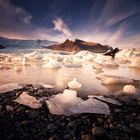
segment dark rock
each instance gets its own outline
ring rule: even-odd
[[[105,121],[101,118],[97,118],[98,123],[101,124]]]
[[[84,140],[90,140],[90,135],[88,134],[82,134],[81,139]]]
[[[9,105],[6,105],[7,112],[8,111],[13,111],[13,107]]]
[[[119,50],[118,48],[113,49],[111,48],[105,53],[104,54],[104,55],[111,56],[113,57],[111,58],[114,58],[116,53],[120,51]]]
[[[16,110],[16,112],[24,112],[26,110],[24,106],[20,105],[22,106],[19,106]]]
[[[140,132],[140,123],[133,123],[135,124],[130,124],[130,128],[132,128]]]
[[[105,129],[104,129],[100,127],[95,127],[93,128],[92,129],[92,134],[96,137],[104,137],[105,135],[105,131],[106,133]]]
[[[38,110],[34,110],[30,112],[29,115],[31,119],[33,119],[38,118],[39,114],[39,111]]]
[[[51,123],[50,124],[49,123],[47,127],[49,131],[50,130],[54,130],[54,132],[57,128],[57,126],[55,124]]]

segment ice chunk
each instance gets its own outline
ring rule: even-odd
[[[0,93],[3,93],[11,91],[17,89],[21,89],[23,87],[21,86],[20,86],[16,83],[8,83],[10,84],[5,84],[0,86]]]
[[[106,60],[107,61],[103,61],[105,62],[101,65],[108,68],[115,68],[119,67],[119,64],[114,61],[110,60]]]
[[[42,54],[37,51],[35,51],[30,53],[24,54],[24,57],[28,58],[29,60],[36,59],[41,59],[43,57]]]
[[[20,61],[22,61],[22,58],[18,56],[13,56],[11,59],[11,61],[15,62]]]
[[[82,85],[74,78],[72,81],[68,82],[68,87],[71,89],[80,89]]]
[[[75,56],[83,56],[89,53],[87,52],[89,51],[80,51],[76,53]]]
[[[64,66],[67,67],[76,67],[74,68],[78,67],[76,68],[83,66],[81,64],[75,63],[65,63]]]
[[[123,77],[118,76],[104,75],[99,75],[101,76],[97,76],[97,80],[98,79],[102,81],[102,84],[130,84],[139,83],[140,81],[139,80],[131,79]]]
[[[136,93],[136,89],[135,86],[131,85],[125,85],[123,88],[124,95],[125,94],[130,95],[134,95]]]
[[[46,64],[43,65],[43,67],[53,69],[53,68],[56,69],[61,67],[60,63],[54,60],[53,60],[51,61],[50,61]]]
[[[111,56],[105,56],[101,54],[97,54],[97,56],[94,60],[94,62],[96,62],[100,64],[102,64],[106,61],[111,61],[112,60]]]
[[[71,107],[75,106],[84,100],[80,99],[82,98],[77,97],[77,92],[73,90],[69,90],[65,89],[63,93],[58,94],[51,98],[47,101],[46,101],[48,105],[48,107],[51,113],[55,114],[59,114],[70,115],[73,113],[70,110]]]
[[[22,64],[23,65],[27,65],[27,63],[28,59],[25,57],[23,57],[21,65]]]
[[[104,96],[100,96],[88,95],[88,98],[94,98],[98,99],[102,101],[104,101],[108,103],[110,103],[116,105],[120,105],[122,104],[117,101],[111,98],[105,98]]]
[[[85,101],[84,101],[81,103],[75,106],[70,109],[72,111],[70,112],[77,113],[88,113],[103,114],[110,114],[110,110],[108,105],[98,100],[94,99],[89,99]]]
[[[83,57],[84,61],[91,61],[95,59],[97,57],[93,55],[94,54],[89,53],[84,56]]]
[[[52,85],[50,85],[39,82],[38,84],[39,84],[45,88],[54,88],[54,86]]]
[[[73,90],[69,90],[65,89],[63,93],[58,94],[51,98],[47,101],[46,101],[48,105],[50,112],[54,114],[65,115],[71,115],[77,113],[89,113],[106,114],[110,114],[110,110],[107,104],[104,103],[95,99],[89,99],[85,101],[78,97],[77,96],[77,92]]]
[[[116,52],[115,58],[120,58],[123,59],[121,58],[126,59],[130,59],[132,57],[136,57],[140,56],[140,50],[138,49],[122,49],[122,50],[117,53]]]
[[[102,65],[96,62],[93,63],[93,68],[97,69],[98,70],[102,70]]]
[[[22,71],[22,67],[20,66],[16,66],[12,68],[17,72],[21,72]]]
[[[140,58],[134,58],[132,59],[131,60],[131,65],[130,63],[129,67],[140,68]]]
[[[26,92],[23,92],[16,100],[15,98],[15,102],[19,102],[17,103],[22,104],[28,106],[32,108],[37,108],[41,107],[41,103],[39,103],[37,99],[35,97],[31,96]]]

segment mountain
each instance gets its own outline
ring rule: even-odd
[[[58,43],[57,42],[45,40],[26,40],[16,39],[12,39],[1,37],[0,38],[0,43],[1,45],[6,47],[7,48],[18,48],[22,49],[27,48],[40,48],[44,46],[48,46],[54,44]]]
[[[73,51],[77,51],[86,50],[98,53],[103,53],[107,51],[112,48],[113,47],[111,47],[107,45],[102,45],[98,43],[88,42],[82,40],[76,39],[75,41],[71,41],[67,39],[66,41],[65,39],[65,42],[60,44],[56,44],[46,47],[49,49],[63,51],[68,51],[72,52]]]

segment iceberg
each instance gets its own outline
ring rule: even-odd
[[[96,62],[93,62],[92,67],[93,65],[93,68],[97,69],[95,70],[100,70],[101,72],[102,68],[102,65]]]
[[[54,60],[53,60],[51,61],[50,61],[46,64],[43,65],[44,68],[48,68],[53,69],[61,68],[61,67],[60,63]]]
[[[68,82],[68,87],[71,89],[80,89],[82,85],[74,78],[72,81]]]
[[[21,65],[22,64],[23,65],[27,65],[27,63],[28,59],[25,57],[23,57]]]
[[[82,67],[82,65],[77,63],[65,63],[64,66],[67,67],[72,67],[77,68]]]
[[[40,102],[34,97],[29,95],[27,92],[23,92],[18,98],[14,100],[16,102],[20,104],[22,104],[28,106],[32,108],[38,108],[42,106]]]
[[[111,85],[118,84],[132,84],[139,83],[140,81],[139,80],[131,79],[123,77],[118,76],[106,75],[102,75],[95,77],[103,82],[100,83],[105,84],[113,84]]]
[[[124,94],[129,95],[134,95],[136,93],[136,89],[135,86],[131,85],[125,85],[123,88],[123,90]]]
[[[101,65],[104,67],[111,68],[115,68],[119,67],[119,64],[114,61],[110,60],[105,60],[107,61],[103,61],[105,62]]]
[[[12,68],[17,72],[21,72],[22,71],[22,67],[20,66],[16,66]]]
[[[130,63],[129,67],[137,68],[140,68],[140,58],[135,58],[131,59],[131,65]]]

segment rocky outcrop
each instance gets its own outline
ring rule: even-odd
[[[79,45],[78,47],[75,43],[74,45],[74,42],[67,39],[67,40],[64,41],[66,42],[59,44],[55,44],[51,46],[47,47],[49,49],[63,51],[70,51],[68,52],[76,51],[80,51]]]
[[[88,42],[82,40],[76,39],[75,41],[71,41],[67,39],[64,43],[52,45],[53,46],[46,47],[49,49],[63,51],[70,51],[70,52],[74,51],[78,52],[77,51],[85,50],[94,52],[99,53],[103,53],[109,50],[111,47],[106,45],[102,45],[98,43]]]

